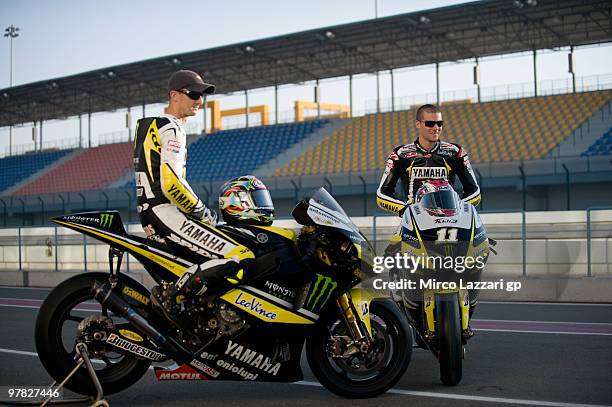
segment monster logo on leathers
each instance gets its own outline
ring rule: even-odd
[[[101,214],[100,217],[100,225],[101,227],[105,227],[107,228],[111,226],[113,221],[114,215],[110,214]]]
[[[312,290],[310,295],[307,300],[306,305],[307,308],[314,311],[319,304],[319,310],[326,304],[332,293],[337,287],[337,283],[333,281],[331,277],[327,277],[317,273],[317,280],[313,289]],[[324,299],[320,302],[326,292],[327,290],[327,294]]]

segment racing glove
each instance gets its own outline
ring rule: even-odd
[[[201,210],[190,213],[189,216],[193,218],[198,221],[200,221],[214,227],[217,223],[218,217],[217,213],[204,206]]]

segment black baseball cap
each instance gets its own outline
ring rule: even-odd
[[[204,94],[214,94],[215,90],[215,86],[204,82],[201,76],[195,72],[188,70],[180,70],[173,73],[168,82],[168,91],[186,89],[192,91],[201,92]]]

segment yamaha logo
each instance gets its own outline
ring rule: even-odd
[[[264,244],[262,243],[267,243],[269,239],[267,234],[265,233],[258,233],[256,237],[258,242]]]

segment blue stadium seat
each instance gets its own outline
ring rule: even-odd
[[[215,180],[224,180],[238,175],[251,173],[257,168],[302,140],[328,123],[330,120],[318,120],[300,123],[293,123],[220,131],[209,136],[203,137],[189,146],[188,154],[187,177],[190,182],[194,183]],[[128,187],[134,187],[134,181],[130,180],[124,185]]]
[[[28,178],[37,172],[70,153],[75,149],[63,150],[7,157],[0,160],[0,173],[3,175],[0,178],[0,191],[3,191]]]
[[[581,156],[586,156],[609,155],[612,153],[612,127],[599,138],[582,153],[581,152]]]

